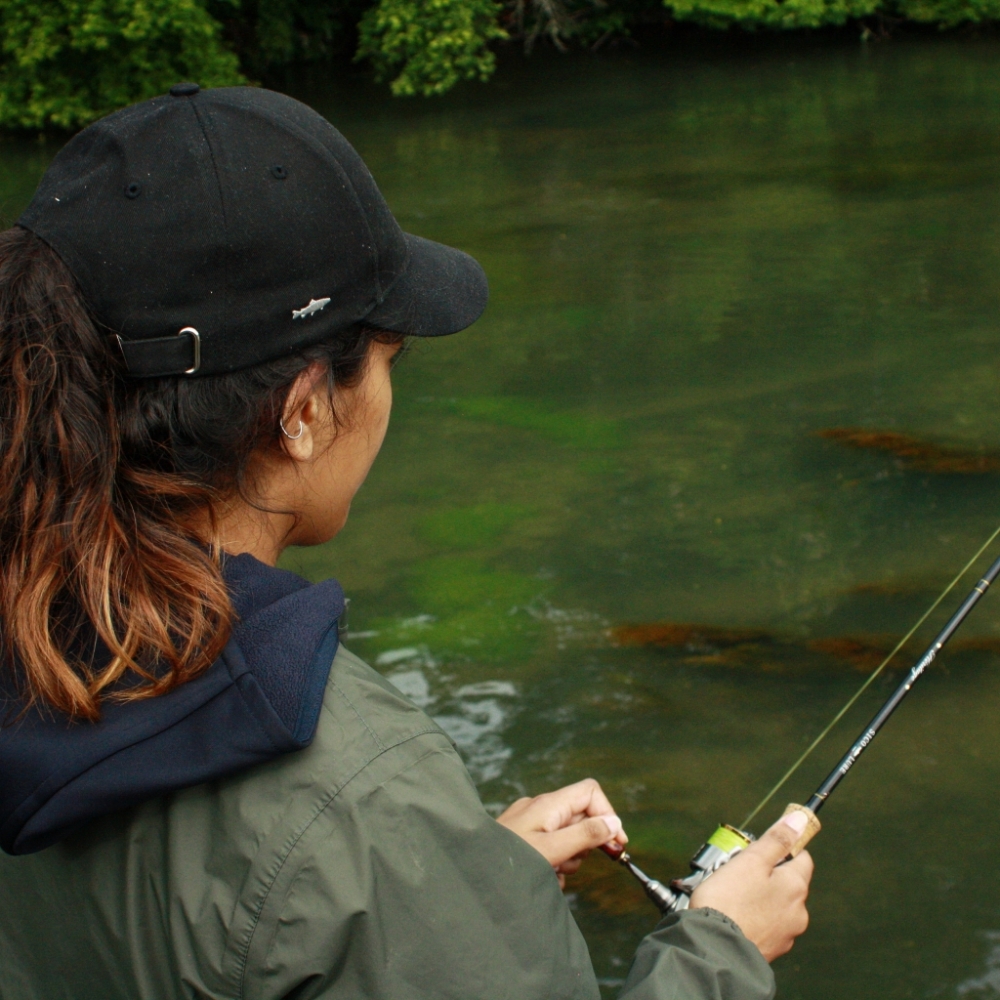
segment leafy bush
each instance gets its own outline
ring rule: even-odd
[[[542,38],[559,48],[602,45],[609,37],[627,35],[635,24],[678,19],[713,28],[782,29],[816,28],[875,17],[952,27],[969,22],[1000,21],[1000,0],[0,0],[0,128],[77,128],[121,106],[164,92],[171,84],[187,77],[209,87],[266,78],[277,68],[302,61],[343,55],[368,60],[380,79],[388,79],[396,95],[434,95],[444,93],[461,80],[488,80],[496,65],[491,43],[509,37],[520,39],[528,50]]]
[[[691,20],[709,27],[727,27],[734,25],[750,28],[762,27],[788,29],[843,25],[849,20],[872,15],[884,6],[882,0],[668,0],[667,5],[677,20]],[[939,0],[917,0],[933,5]]]
[[[897,0],[893,6],[895,13],[907,20],[935,24],[943,28],[955,27],[961,24],[1000,20],[1000,0]]]
[[[207,86],[244,82],[236,56],[222,44],[218,23],[198,0],[0,0],[0,127],[41,128],[49,125],[76,128],[131,102],[160,94],[178,80],[193,78]]]
[[[496,21],[502,7],[494,0],[379,0],[378,4],[366,12],[359,26],[359,45],[356,58],[370,58],[380,79],[395,75],[391,83],[393,94],[431,96],[445,92],[461,80],[488,79],[495,67],[495,55],[488,48],[489,41],[507,37]]]

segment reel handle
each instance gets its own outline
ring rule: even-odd
[[[821,823],[813,810],[806,806],[793,803],[789,803],[784,811],[783,817],[798,811],[806,815],[807,824],[802,833],[789,852],[789,859],[796,857],[821,829]]]
[[[616,841],[614,842],[601,845],[599,849],[613,860],[618,861],[625,852],[625,848]]]

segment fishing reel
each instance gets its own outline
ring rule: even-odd
[[[646,894],[664,915],[689,909],[691,896],[698,886],[753,842],[755,838],[752,834],[727,824],[719,826],[690,860],[691,874],[671,880],[668,887],[648,876],[637,867],[627,852],[615,845],[605,845],[602,849],[608,856],[622,864],[641,883]],[[808,820],[806,828],[791,850],[789,859],[797,855],[820,828],[819,821],[811,809],[797,804],[789,804],[784,814],[795,811],[805,812]]]
[[[601,849],[629,870],[634,877],[641,883],[646,894],[659,909],[663,915],[687,909],[693,892],[703,881],[747,847],[754,839],[753,835],[724,823],[719,827],[698,850],[690,861],[691,874],[675,879],[667,886],[649,877],[638,868],[626,851],[607,845]]]

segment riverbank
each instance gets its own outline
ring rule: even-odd
[[[498,66],[553,54],[584,59],[615,49],[641,48],[669,58],[678,52],[737,53],[779,45],[801,54],[817,47],[848,43],[888,44],[903,37],[994,37],[1000,13],[1000,0],[980,0],[974,5],[945,0],[757,0],[676,0],[668,7],[656,0],[610,0],[600,5],[569,0],[505,0],[442,0],[430,5],[411,0],[345,0],[340,4],[303,0],[293,5],[222,5],[207,0],[179,5],[170,0],[149,0],[140,7],[125,6],[108,13],[101,0],[84,0],[56,14],[22,2],[0,2],[0,129],[20,131],[74,130],[124,105],[162,93],[177,80],[193,79],[205,86],[276,82],[311,65],[317,72],[336,75],[352,68],[398,97],[432,97],[493,81]]]

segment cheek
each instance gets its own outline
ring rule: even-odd
[[[327,510],[328,516],[337,519],[345,518],[352,499],[363,483],[382,446],[388,427],[392,403],[392,392],[388,364],[383,364],[382,369],[371,374],[348,408],[346,416],[347,426],[340,431],[326,455],[320,491],[331,505]]]
[[[370,401],[369,446],[371,451],[370,462],[373,462],[384,440],[388,428],[392,404],[392,394],[391,383],[387,375]]]
[[[391,389],[387,379],[366,401],[363,411],[354,414],[354,428],[347,432],[348,438],[344,452],[330,471],[334,479],[339,480],[341,488],[347,487],[352,495],[361,486],[377,456],[387,433],[392,401]]]
[[[387,387],[382,394],[379,424],[379,437],[378,444],[380,448],[385,438],[388,429],[390,418],[392,402],[392,395],[391,388]]]

